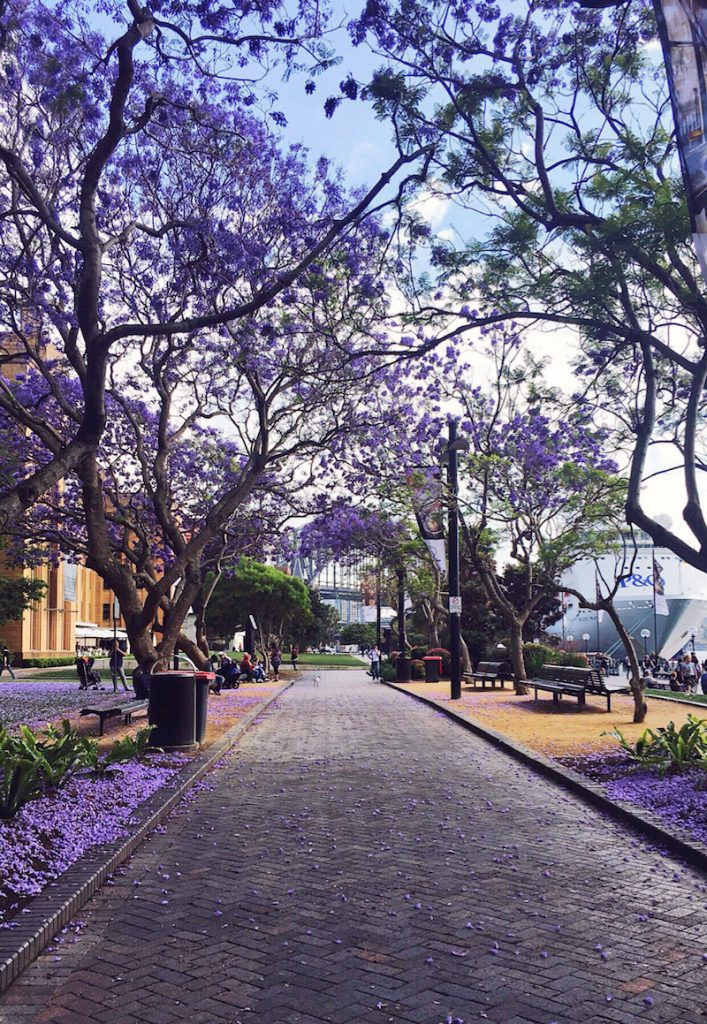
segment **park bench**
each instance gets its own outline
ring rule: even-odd
[[[149,703],[146,699],[142,700],[135,699],[119,704],[83,708],[80,712],[81,716],[95,715],[99,717],[99,736],[103,736],[106,720],[110,718],[122,716],[124,724],[130,724],[133,715],[141,711],[147,711]]]
[[[464,675],[464,680],[473,683],[476,689],[476,682],[481,682],[483,690],[488,681],[494,689],[497,681],[503,689],[506,681],[513,682],[511,669],[507,662],[480,662],[475,671]]]
[[[654,672],[652,676],[653,682],[650,686],[651,689],[657,689],[670,691],[670,673],[660,670]]]
[[[535,699],[538,700],[538,689],[552,694],[554,704],[559,705],[562,696],[570,696],[577,699],[579,708],[586,705],[586,692],[582,684],[563,677],[563,673],[558,670],[558,666],[545,665],[541,667],[542,677],[528,681],[535,691]]]
[[[542,678],[538,680],[530,680],[531,685],[536,689],[545,689],[557,694],[557,701],[561,696],[563,691],[572,696],[577,695],[572,691],[579,687],[583,689],[584,695],[589,694],[605,697],[607,701],[607,712],[611,711],[611,696],[615,693],[626,693],[631,691],[628,684],[619,680],[608,682],[597,669],[571,666],[563,666],[545,665],[541,668]],[[578,699],[579,706],[584,706],[585,700]],[[557,690],[557,686],[568,688],[564,691]]]

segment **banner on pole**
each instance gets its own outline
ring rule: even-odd
[[[669,615],[669,611],[667,601],[665,597],[665,582],[662,576],[662,567],[654,557],[653,562],[653,577],[654,607],[657,615],[665,616]]]
[[[444,516],[445,504],[443,500],[440,474],[436,472],[431,476],[426,476],[421,483],[409,475],[408,480],[411,490],[413,506],[420,533],[439,572],[444,576],[447,570],[444,525]]]
[[[603,596],[601,591],[598,573],[598,570],[595,565],[595,599],[597,603],[603,601]],[[600,623],[603,621],[604,611],[600,609],[596,611],[597,618],[597,622]]]
[[[654,0],[658,26],[666,67],[676,130],[678,151],[685,185],[687,204],[691,222],[693,241],[703,276],[707,282],[707,2],[703,0]]]

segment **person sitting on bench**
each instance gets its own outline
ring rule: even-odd
[[[253,678],[254,666],[248,651],[244,652],[242,660],[240,664],[240,672],[246,681],[252,681]]]
[[[234,688],[238,683],[240,675],[240,669],[238,665],[230,661],[230,658],[227,663],[221,668],[220,673],[223,679],[223,688]]]
[[[136,667],[133,671],[132,676],[133,685],[137,699],[149,699],[150,691],[150,681],[151,677],[150,666],[149,662],[144,662]]]

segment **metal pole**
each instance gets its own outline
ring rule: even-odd
[[[455,700],[461,697],[460,600],[459,561],[458,510],[458,475],[457,452],[455,445],[457,438],[457,425],[455,419],[449,419],[448,478],[449,501],[448,510],[449,603],[450,653],[451,699]]]
[[[656,593],[656,571],[655,548],[655,544],[652,547],[652,568],[653,590],[653,613],[654,635],[654,640],[656,659],[659,655],[659,646],[657,622]]]
[[[405,571],[402,567],[396,570],[397,575],[398,633],[398,642],[399,650],[396,662],[396,682],[409,682],[411,677],[410,668],[410,662],[406,655],[407,643],[405,629]]]
[[[405,618],[404,581],[405,577],[403,568],[396,570],[397,578],[397,602],[398,632],[398,645],[400,654],[404,654],[407,645],[405,627]]]
[[[381,568],[380,557],[378,560],[376,576],[376,643],[380,651],[382,648],[381,621]]]

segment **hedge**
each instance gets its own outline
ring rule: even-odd
[[[525,665],[528,678],[539,677],[542,665],[547,664],[587,667],[585,655],[564,651],[560,649],[539,644],[525,644],[523,650]]]
[[[30,668],[45,668],[74,665],[76,658],[71,656],[58,656],[50,658],[27,658],[22,660],[22,666]]]

